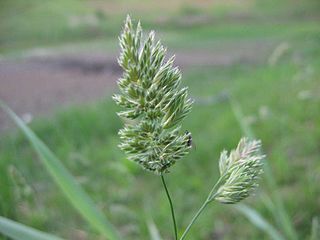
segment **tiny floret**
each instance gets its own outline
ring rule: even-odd
[[[174,56],[165,61],[166,50],[158,40],[156,43],[154,32],[150,32],[148,36],[144,37],[140,23],[134,28],[130,17],[128,16],[122,33],[119,39],[121,50],[121,54],[118,61],[124,72],[118,83],[120,94],[112,96],[117,104],[125,109],[117,114],[123,118],[128,120],[124,128],[119,131],[121,141],[120,148],[127,154],[129,159],[139,164],[144,168],[159,174],[168,171],[169,167],[179,160],[189,152],[190,146],[187,144],[189,136],[181,131],[181,122],[191,110],[192,101],[188,96],[188,88],[180,88],[181,78],[181,73],[179,69],[173,66],[174,60]]]
[[[219,167],[220,172],[221,176],[222,184],[218,190],[215,199],[221,203],[232,204],[236,203],[248,197],[252,190],[258,186],[258,181],[259,177],[262,172],[263,163],[262,160],[266,157],[261,154],[261,142],[257,140],[253,140],[251,141],[245,138],[242,138],[239,143],[236,149],[231,151],[229,155],[228,155],[227,151],[223,151],[220,156]]]

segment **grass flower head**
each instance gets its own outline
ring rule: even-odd
[[[242,138],[239,143],[236,149],[231,151],[229,155],[228,155],[227,151],[223,151],[220,156],[219,167],[220,172],[223,183],[218,190],[216,195],[215,200],[219,201],[223,203],[231,204],[236,203],[244,199],[249,196],[250,192],[258,185],[258,181],[259,177],[262,172],[263,161],[262,161],[265,156],[260,153],[261,142],[257,140],[253,140],[251,141],[246,138]]]
[[[188,97],[188,89],[180,87],[181,79],[181,74],[178,68],[173,66],[174,60],[174,56],[165,61],[166,49],[161,45],[160,41],[155,41],[154,36],[154,32],[150,32],[145,39],[139,22],[135,29],[129,16],[128,16],[122,33],[119,39],[120,40],[121,54],[119,58],[119,63],[124,71],[123,76],[119,79],[118,84],[121,93],[113,97],[117,104],[126,109],[118,113],[119,116],[130,120],[119,133],[121,140],[120,148],[127,154],[129,159],[140,164],[143,168],[159,174],[168,171],[169,167],[188,153],[190,147],[187,143],[189,138],[188,134],[182,133],[181,128],[181,121],[191,110],[192,102]]]

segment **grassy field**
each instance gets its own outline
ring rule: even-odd
[[[208,38],[211,33],[215,39],[224,36],[243,37],[280,33],[285,34],[293,28],[299,29],[307,27],[301,21],[305,22],[311,19],[314,25],[317,21],[319,5],[316,0],[310,0],[305,3],[291,0],[278,1],[246,0],[239,2],[234,0],[226,1],[206,1],[178,0],[173,2],[166,0],[156,3],[147,1],[142,3],[141,0],[118,1],[108,0],[95,0],[91,1],[83,0],[60,0],[50,1],[32,0],[28,1],[18,0],[13,1],[3,0],[0,4],[0,54],[18,52],[27,48],[38,48],[78,42],[107,41],[114,47],[119,32],[119,28],[128,12],[135,18],[143,22],[146,29],[150,28],[167,33],[169,29],[175,34],[177,29],[187,32],[189,28],[200,28]],[[204,40],[200,32],[198,40]],[[206,31],[211,24],[211,31]],[[292,23],[300,26],[293,27]],[[174,40],[181,45],[180,41]]]
[[[218,158],[221,150],[233,148],[243,134],[227,99],[223,97],[224,93],[231,94],[241,106],[245,116],[243,120],[250,125],[262,142],[277,183],[279,192],[300,239],[309,239],[312,218],[320,215],[320,190],[319,186],[320,174],[319,156],[320,152],[320,37],[319,18],[316,14],[319,8],[315,1],[296,6],[285,1],[276,10],[272,8],[274,1],[267,4],[259,1],[254,4],[248,0],[246,8],[239,10],[243,16],[233,15],[238,6],[220,6],[213,14],[210,9],[204,10],[209,17],[205,23],[194,22],[186,26],[181,19],[186,16],[197,16],[205,6],[178,6],[166,14],[164,22],[152,16],[152,11],[146,7],[143,12],[147,28],[159,29],[165,45],[169,45],[170,49],[218,50],[258,43],[269,46],[268,55],[263,55],[256,49],[252,49],[257,56],[257,61],[251,62],[242,61],[222,66],[196,66],[183,70],[184,85],[189,86],[191,95],[196,100],[193,110],[182,127],[192,133],[196,148],[183,160],[176,164],[167,178],[175,203],[180,232],[185,227],[218,177]],[[115,224],[126,239],[147,239],[146,216],[150,213],[165,239],[170,239],[171,233],[169,210],[159,177],[143,171],[133,163],[129,162],[116,146],[119,142],[117,132],[122,125],[115,113],[118,109],[107,95],[105,100],[94,104],[75,107],[58,112],[51,118],[37,119],[30,125],[66,165],[103,211]],[[0,214],[31,226],[54,233],[68,239],[99,239],[70,206],[44,170],[29,144],[20,133],[10,132],[0,138]],[[10,52],[20,48],[75,40],[84,41],[95,39],[103,43],[111,41],[112,47],[117,39],[109,40],[119,32],[122,12],[114,16],[108,12],[98,13],[84,7],[83,1],[68,1],[75,15],[92,11],[102,18],[92,36],[87,31],[90,27],[81,28],[70,34],[63,23],[56,22],[55,28],[57,39],[47,43],[53,32],[40,32],[47,25],[38,21],[35,11],[70,12],[67,5],[57,8],[62,2],[41,4],[33,1],[40,9],[32,7],[29,12],[12,20],[10,1],[4,1],[7,23],[0,21],[0,31],[8,33],[0,36],[1,52]],[[257,229],[231,207],[212,204],[193,229],[188,239],[269,239],[266,235]],[[260,192],[267,187],[263,179],[260,190],[246,201],[276,225],[267,210]],[[8,28],[18,26],[22,29],[9,34]],[[32,29],[28,29],[28,22],[23,22],[30,15],[35,17],[30,19]],[[23,6],[23,1],[15,1],[18,6]],[[129,1],[133,6],[137,1]],[[101,36],[110,33],[106,38]],[[101,26],[108,21],[106,27]]]

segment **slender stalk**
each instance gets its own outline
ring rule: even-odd
[[[214,186],[213,187],[210,192],[206,200],[194,216],[184,232],[180,239],[181,240],[185,239],[186,236],[193,225],[197,219],[201,214],[208,204],[213,201],[217,194],[216,190],[221,181],[223,180],[224,176],[221,176]]]
[[[175,216],[173,204],[167,187],[163,174],[161,174],[161,177],[164,188],[170,205],[171,212],[173,223],[175,238],[175,240],[178,240],[177,228]]]
[[[188,226],[183,234],[180,239],[181,240],[185,239],[186,236],[192,226],[197,219],[208,204],[211,201],[208,201],[208,198],[200,208],[192,219]]]

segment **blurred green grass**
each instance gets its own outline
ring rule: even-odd
[[[250,45],[259,41],[271,42],[275,48],[284,42],[289,44],[289,49],[280,56],[275,65],[270,65],[266,57],[253,63],[239,62],[224,66],[195,66],[183,71],[184,84],[190,87],[190,92],[197,102],[183,127],[192,133],[196,147],[187,158],[176,164],[168,178],[170,190],[173,194],[180,231],[186,225],[218,176],[217,160],[222,149],[235,147],[242,133],[228,102],[218,97],[227,92],[232,93],[242,107],[248,122],[262,141],[287,209],[302,240],[309,237],[312,217],[320,215],[320,190],[318,186],[320,167],[319,161],[320,123],[320,31],[317,18],[305,16],[315,14],[317,5],[313,1],[294,6],[285,1],[277,9],[271,8],[273,0],[267,5],[258,0],[256,5],[250,7],[245,12],[249,17],[242,21],[229,15],[235,9],[223,6],[214,13],[219,17],[204,24],[195,23],[190,26],[180,25],[179,16],[199,14],[201,8],[189,6],[168,11],[165,23],[152,18],[152,11],[146,7],[142,13],[148,27],[159,28],[164,43],[175,49],[226,49],[244,42]],[[119,140],[116,132],[123,125],[116,115],[117,108],[108,96],[105,100],[94,104],[70,108],[56,113],[52,118],[36,119],[31,126],[66,165],[102,209],[129,239],[148,239],[144,212],[149,210],[165,239],[171,236],[168,205],[158,177],[146,172],[127,160],[117,147]],[[55,233],[68,239],[75,239],[88,233],[87,239],[98,238],[68,205],[62,195],[50,180],[28,143],[20,133],[10,132],[0,138],[0,214],[37,228]],[[2,52],[14,51],[18,48],[33,47],[42,44],[50,45],[76,40],[82,41],[95,40],[83,46],[110,43],[113,47],[117,42],[111,39],[118,34],[123,12],[111,14],[107,12],[99,24],[107,23],[105,27],[98,26],[96,32],[88,34],[88,26],[70,33],[64,22],[55,19],[55,23],[49,31],[46,23],[37,18],[37,14],[59,13],[86,14],[97,13],[85,7],[86,1],[33,1],[33,7],[23,1],[3,1],[0,10],[7,22],[0,22],[1,35],[0,40]],[[268,239],[265,235],[257,230],[233,209],[215,204],[204,214],[191,232],[190,239],[208,239],[212,238],[235,239]],[[267,217],[271,217],[258,196],[246,200]],[[24,10],[27,4],[29,10],[19,15],[9,11],[20,7]],[[273,21],[265,21],[269,16]],[[133,5],[138,1],[129,1]],[[219,101],[212,101],[216,96]]]
[[[291,0],[284,0],[280,2],[272,0],[266,1],[260,0],[229,1],[203,1],[181,0],[173,1],[165,0],[157,3],[138,0],[123,1],[104,0],[60,0],[50,1],[32,0],[28,1],[20,0],[2,0],[0,4],[0,53],[18,52],[27,48],[36,48],[50,46],[55,46],[65,43],[104,41],[110,42],[114,47],[123,20],[127,14],[131,14],[134,19],[139,19],[143,22],[146,29],[151,28],[174,38],[174,42],[184,45],[176,34],[178,28],[180,33],[186,32],[187,38],[184,42],[186,46],[189,41],[197,40],[201,42],[212,37],[216,39],[225,38],[271,37],[281,34],[285,35],[307,30],[311,28],[317,28],[319,3],[315,0],[309,0],[305,3]],[[211,30],[207,32],[208,26],[212,26]],[[186,36],[181,34],[182,39]],[[195,34],[190,34],[191,30]]]

